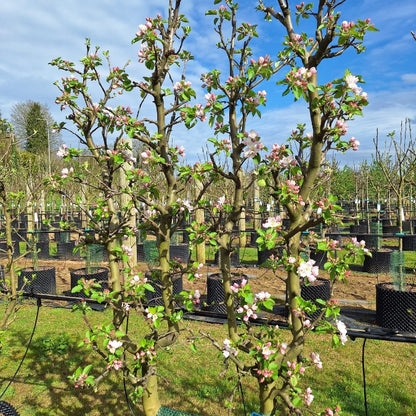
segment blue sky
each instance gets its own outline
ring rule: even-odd
[[[64,121],[64,115],[54,103],[58,90],[52,83],[63,75],[47,63],[59,56],[77,62],[85,51],[84,44],[86,36],[91,38],[91,43],[110,51],[112,64],[121,66],[131,59],[130,70],[136,79],[145,72],[137,62],[138,44],[132,45],[131,41],[139,24],[144,23],[146,16],[153,16],[160,12],[163,16],[167,0],[121,0],[117,2],[113,0],[61,0],[15,0],[0,2],[0,110],[3,117],[9,118],[12,105],[31,99],[47,105],[56,121]],[[321,82],[343,76],[345,69],[349,68],[353,74],[361,74],[366,82],[364,89],[368,94],[370,103],[365,109],[364,116],[349,123],[350,128],[348,136],[355,136],[361,143],[360,150],[340,157],[342,163],[358,163],[363,160],[370,160],[374,150],[372,140],[378,127],[380,139],[393,130],[400,131],[400,122],[406,118],[416,120],[416,44],[409,31],[416,31],[416,2],[412,0],[402,0],[398,2],[387,0],[348,0],[343,8],[342,20],[354,20],[369,17],[380,32],[370,33],[366,41],[367,51],[360,55],[349,53],[342,57],[325,63],[320,68],[319,76]],[[199,74],[224,65],[224,58],[215,47],[216,37],[211,25],[211,17],[204,16],[205,10],[213,4],[208,1],[182,0],[182,11],[189,18],[192,31],[186,47],[195,55],[195,60],[188,68],[187,75],[195,87],[200,85]],[[253,120],[249,127],[258,131],[267,145],[283,142],[297,123],[306,121],[305,103],[294,103],[292,98],[280,98],[281,91],[272,82],[264,86],[268,93],[268,104],[261,119]],[[269,52],[273,59],[281,43],[282,33],[275,23],[266,23],[254,9],[256,2],[252,0],[240,0],[242,20],[258,23],[261,39],[254,47],[254,58]],[[195,131],[180,130],[174,138],[178,145],[185,144],[188,158],[196,158],[210,133],[208,126],[200,124]],[[278,3],[274,0],[268,0],[266,4]],[[68,142],[69,138],[64,136],[63,140]],[[134,102],[126,103],[134,106]]]

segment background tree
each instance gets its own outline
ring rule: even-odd
[[[5,266],[5,280],[0,283],[1,287],[0,296],[2,303],[4,302],[3,314],[0,320],[0,347],[2,333],[9,327],[15,318],[15,315],[19,307],[17,301],[17,275],[15,263],[18,259],[14,254],[14,245],[12,239],[13,221],[19,213],[17,211],[23,200],[23,192],[18,191],[16,185],[16,181],[20,174],[17,167],[15,155],[16,151],[14,143],[15,139],[13,132],[12,125],[5,120],[0,118],[0,203],[4,220],[4,236],[1,237],[6,239],[6,252],[7,260]]]
[[[385,143],[384,149],[380,147],[378,131],[374,140],[376,157],[375,162],[383,174],[387,183],[389,190],[396,196],[397,208],[397,223],[400,234],[403,230],[404,210],[404,201],[406,185],[410,183],[416,167],[416,158],[415,143],[412,136],[410,119],[406,119],[401,125],[399,137],[397,137],[395,131],[388,133],[389,141]],[[399,239],[400,246],[403,241]]]
[[[60,133],[51,129],[55,122],[47,106],[35,101],[29,100],[29,101],[18,103],[12,107],[11,116],[11,121],[13,125],[16,136],[22,148],[32,153],[45,156],[49,150],[51,155],[55,154],[60,144]]]
[[[355,192],[355,182],[354,177],[355,173],[352,167],[346,165],[342,167],[336,164],[332,164],[331,179],[330,181],[331,185],[331,192],[329,193],[336,195],[340,201],[350,201],[353,196]]]

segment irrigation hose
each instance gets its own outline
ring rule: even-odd
[[[362,350],[362,365],[363,383],[364,401],[365,411],[365,415],[368,416],[367,394],[366,389],[366,383],[365,364],[365,347],[367,339],[368,338],[364,338]]]
[[[41,298],[37,298],[37,309],[33,328],[24,354],[14,374],[7,385],[3,392],[1,393],[0,398],[1,400],[4,395],[10,386],[14,381],[25,359],[32,341],[34,335],[38,320],[41,303]]]
[[[123,375],[123,384],[125,396],[127,403],[129,409],[132,416],[136,416],[133,409],[131,401],[128,395],[126,382],[126,378],[124,372]],[[126,320],[126,335],[127,335],[129,327],[129,316],[127,313]],[[124,361],[125,359],[125,351],[124,353]]]
[[[243,388],[241,381],[241,376],[240,371],[236,363],[236,367],[238,378],[238,383],[241,396],[242,400],[244,415],[247,416],[246,406],[245,402],[245,398]]]

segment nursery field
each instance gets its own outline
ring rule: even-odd
[[[143,415],[139,410],[130,411],[126,402],[121,373],[113,373],[102,381],[97,391],[75,389],[67,378],[79,364],[100,363],[94,352],[87,353],[77,344],[85,332],[81,316],[69,309],[46,304],[40,308],[36,330],[25,361],[3,398],[16,407],[21,416],[55,415],[59,416],[100,415]],[[250,379],[242,378],[242,388],[234,390],[234,401],[230,398],[238,380],[233,366],[224,372],[222,355],[204,340],[197,344],[197,353],[192,352],[186,339],[188,332],[184,330],[181,341],[169,352],[160,352],[159,369],[161,393],[163,405],[202,416],[227,415],[229,408],[234,409],[232,415],[247,415],[258,409],[255,387]],[[416,403],[414,399],[414,385],[416,381],[413,369],[416,356],[416,345],[383,341],[368,340],[365,348],[368,411],[370,415],[387,416],[395,415],[408,416],[416,414]],[[314,335],[309,339],[307,350],[326,351],[322,370],[308,373],[304,382],[312,387],[319,386],[310,410],[321,411],[327,406],[339,404],[347,416],[364,415],[364,408],[361,363],[363,340],[350,341],[336,350],[329,347],[330,340],[325,336]],[[0,387],[2,392],[11,379],[22,358],[32,330],[37,308],[33,301],[25,301],[15,321],[3,340],[4,344],[0,354]],[[186,328],[194,334],[208,332],[219,339],[227,337],[224,325],[185,321]],[[93,320],[110,320],[110,313],[93,311]],[[130,333],[142,330],[135,321],[130,323]],[[289,337],[289,333],[282,329],[282,337]]]
[[[370,17],[340,18],[351,11],[340,1],[325,0],[289,7],[289,2],[279,1],[276,9],[259,1],[256,10],[273,30],[245,21],[254,12],[232,0],[214,0],[213,8],[206,11],[202,1],[187,18],[179,0],[175,0],[143,19],[129,45],[138,43],[134,58],[143,70],[130,75],[128,65],[115,62],[104,45],[93,45],[87,36],[80,60],[64,58],[79,52],[64,50],[48,57],[58,95],[52,99],[61,111],[56,121],[47,106],[32,100],[22,103],[9,102],[11,120],[0,118],[0,341],[0,398],[16,407],[21,416],[171,416],[338,415],[338,405],[343,415],[416,416],[414,361],[416,352],[416,223],[415,199],[416,143],[411,133],[411,120],[406,114],[398,133],[379,130],[351,135],[349,121],[364,114],[371,91],[364,91],[364,79],[339,63],[325,68],[325,62],[348,51],[364,52],[367,33],[379,31]],[[278,96],[292,96],[296,104],[282,123],[271,117]],[[366,136],[373,138],[371,150],[343,164],[336,154],[356,151]],[[142,9],[152,13],[152,2]],[[107,28],[94,25],[92,32]],[[199,24],[208,17],[209,26]],[[197,32],[188,25],[196,22]]]
[[[346,283],[337,283],[333,289],[333,297],[353,306],[362,306],[373,310],[375,306],[375,284],[381,282],[385,281],[389,282],[391,278],[388,273],[381,273],[377,274],[360,272],[359,267],[353,265],[351,274]],[[234,267],[232,271],[244,274],[255,291],[267,291],[273,295],[279,297],[284,296],[285,286],[284,280],[282,278],[286,275],[284,271],[278,272],[276,277],[272,271],[255,265],[251,258],[250,248],[243,254],[248,260],[241,263],[239,267]],[[57,289],[57,293],[62,293],[70,290],[70,271],[79,268],[85,267],[85,261],[57,260],[41,260],[38,265],[45,266],[52,266],[56,268]],[[185,278],[183,283],[185,289],[198,289],[202,295],[206,294],[206,276],[219,271],[218,266],[207,261],[207,263],[202,270],[203,277],[192,282],[188,282]],[[23,268],[32,266],[32,262],[29,257],[19,261],[18,266]],[[150,270],[149,266],[145,263],[139,263],[138,268],[145,273]],[[406,263],[410,265],[414,263],[413,256],[414,252],[408,252]],[[319,277],[326,278],[328,273],[321,269]],[[408,277],[412,281],[412,275]],[[101,265],[105,266],[105,262]]]
[[[95,363],[102,366],[97,355],[78,346],[79,341],[83,339],[86,329],[80,314],[71,312],[72,305],[66,302],[43,300],[34,337],[21,369],[2,398],[17,407],[21,415],[99,415],[106,409],[105,415],[143,415],[138,408],[132,413],[127,404],[121,373],[113,372],[103,380],[97,392],[75,388],[68,378],[77,367]],[[203,318],[198,321],[187,320],[181,342],[168,352],[163,350],[159,368],[163,405],[200,415],[248,415],[258,409],[257,389],[250,378],[243,378],[241,387],[236,388],[237,376],[235,369],[230,367],[224,374],[223,358],[206,339],[197,343],[197,352],[192,352],[187,339],[188,334],[208,333],[220,340],[228,337],[225,325],[218,321],[209,323]],[[365,348],[368,414],[387,415],[411,415],[416,413],[416,405],[411,387],[416,381],[412,368],[416,353],[416,345],[384,341],[368,340]],[[308,373],[305,385],[318,385],[311,410],[320,411],[328,406],[340,405],[345,415],[364,415],[363,376],[361,367],[363,340],[359,339],[335,350],[329,349],[330,340],[327,336],[314,335],[309,339],[308,350],[326,351],[323,371]],[[25,352],[36,315],[35,300],[24,299],[15,321],[5,335],[0,356],[0,394],[6,388]],[[333,288],[333,298],[338,299],[342,309],[365,311],[374,319],[376,283],[391,280],[390,274],[363,273],[360,263],[351,266],[351,274],[346,283],[337,283]],[[249,247],[239,250],[240,265],[232,271],[244,274],[255,292],[268,291],[283,305],[285,296],[284,270],[273,272],[257,265],[257,249]],[[38,266],[53,266],[56,270],[56,294],[69,294],[71,286],[70,270],[85,267],[85,260],[41,259]],[[207,263],[201,271],[202,276],[192,282],[183,279],[183,289],[199,289],[202,301],[206,300],[208,275],[219,272],[212,253],[207,249]],[[406,270],[412,270],[415,260],[415,252],[405,252]],[[17,268],[32,267],[32,259],[29,255],[17,261]],[[110,312],[93,311],[93,320],[110,320]],[[131,322],[129,331],[142,331],[137,322]],[[150,270],[150,265],[139,262],[139,269],[145,273]],[[267,316],[278,321],[286,318],[272,314]],[[326,279],[327,273],[321,268],[319,276]],[[282,337],[290,337],[289,332],[282,329]],[[408,280],[414,280],[409,274]]]
[[[80,315],[71,311],[71,305],[61,302],[43,301],[33,341],[21,369],[2,399],[14,405],[22,416],[63,415],[102,415],[105,408],[105,415],[142,415],[139,410],[130,411],[125,396],[121,373],[113,373],[101,383],[97,392],[74,388],[67,377],[80,365],[84,366],[89,363],[99,363],[99,358],[92,352],[85,354],[85,350],[78,346],[78,342],[83,339],[86,329]],[[197,352],[192,352],[186,338],[191,333],[207,332],[218,339],[226,338],[226,327],[220,323],[186,321],[187,331],[182,332],[182,341],[169,352],[161,352],[162,357],[159,368],[163,405],[200,415],[228,415],[231,408],[234,415],[247,415],[259,409],[253,380],[242,378],[242,389],[236,387],[237,375],[233,367],[224,372],[222,356],[205,339],[197,344]],[[368,340],[365,349],[367,393],[369,415],[416,415],[413,387],[416,380],[412,367],[416,358],[416,344]],[[304,385],[318,386],[311,410],[321,411],[328,406],[340,405],[344,415],[364,415],[363,380],[361,367],[363,340],[358,339],[334,350],[329,348],[330,340],[327,336],[313,335],[309,340],[307,350],[326,351],[323,370],[308,373]],[[11,379],[25,351],[36,315],[35,300],[24,300],[15,321],[5,335],[0,356],[0,395]],[[341,307],[375,310],[375,283],[388,280],[389,275],[378,275],[359,272],[354,268],[346,284],[335,285],[333,296],[340,300]],[[247,263],[237,269],[248,277],[248,281],[255,291],[267,290],[278,299],[284,299],[284,282],[267,270]],[[57,293],[66,293],[70,288],[70,270],[82,267],[83,261],[41,261],[39,265],[50,265],[56,267]],[[216,267],[207,265],[203,270],[203,277],[191,283],[184,280],[184,288],[199,288],[203,300],[206,293],[206,275],[218,271]],[[110,321],[110,313],[93,311],[93,319]],[[129,331],[142,331],[137,322],[131,322]],[[31,266],[31,259],[24,259],[19,262],[20,267]],[[148,266],[142,262],[141,267],[144,272],[148,270]],[[289,333],[282,329],[282,337],[289,337]],[[321,270],[320,275],[325,278],[325,272]]]

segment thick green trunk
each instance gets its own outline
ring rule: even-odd
[[[266,416],[271,415],[274,408],[274,398],[275,396],[274,391],[275,383],[259,383],[259,388],[260,410],[260,414]]]
[[[222,246],[219,251],[220,265],[221,274],[223,281],[223,285],[225,296],[225,302],[227,313],[228,335],[231,341],[237,341],[238,337],[236,317],[235,310],[235,305],[233,297],[233,292],[231,291],[232,281],[232,275],[231,271],[229,251]],[[227,233],[222,237],[222,242],[225,246],[229,246],[230,237]]]
[[[146,416],[156,416],[161,406],[158,393],[158,384],[157,375],[155,374],[147,375],[155,371],[155,367],[150,366],[148,367],[144,367],[142,372],[142,376],[147,378],[147,383],[144,389],[142,401],[143,405],[144,412]]]
[[[299,275],[294,271],[289,271],[288,273],[287,288],[286,286],[287,291],[289,314],[289,322],[291,326],[292,338],[292,343],[289,353],[290,355],[289,360],[295,359],[303,352],[304,338],[304,332],[302,320],[297,312],[298,304],[297,297],[301,296],[301,287]],[[300,241],[299,233],[291,238],[289,245],[289,256],[297,258],[299,254],[299,245]]]

